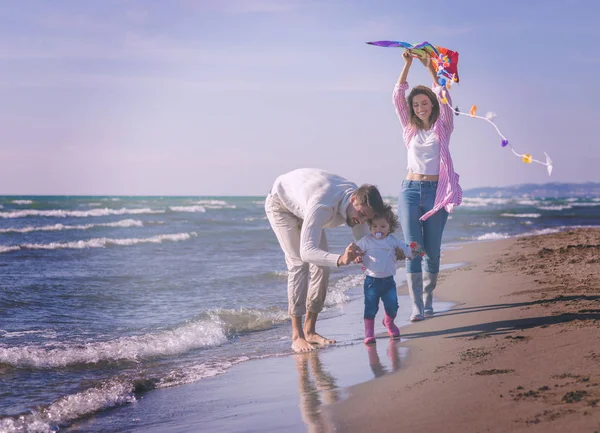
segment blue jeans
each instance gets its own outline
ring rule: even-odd
[[[417,257],[406,261],[406,273],[421,273],[423,270],[430,273],[438,273],[440,265],[441,243],[443,232],[449,213],[443,208],[430,217],[425,221],[419,221],[420,217],[433,208],[437,189],[438,182],[424,181],[413,181],[403,180],[398,202],[398,213],[405,241],[409,244],[414,241],[421,245],[426,253],[423,258]]]
[[[393,276],[382,278],[367,276],[366,275],[364,283],[365,310],[364,311],[364,319],[374,319],[379,309],[379,304],[380,298],[383,302],[385,311],[388,316],[395,318],[397,314],[398,306],[397,288]]]

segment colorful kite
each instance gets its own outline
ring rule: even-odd
[[[449,89],[453,82],[459,82],[458,71],[458,52],[453,51],[442,47],[432,45],[428,42],[423,42],[416,45],[405,42],[397,41],[373,41],[366,44],[384,47],[399,47],[407,49],[413,57],[424,59],[430,59],[435,68],[439,85]],[[508,140],[501,132],[493,120],[497,116],[493,113],[487,113],[485,117],[476,115],[477,106],[473,105],[468,113],[461,113],[458,108],[449,108],[457,115],[467,115],[473,118],[484,120],[492,124],[502,139],[501,143],[502,147],[509,147],[513,154],[520,158],[524,163],[529,164],[534,162],[546,166],[549,175],[552,175],[553,164],[551,159],[548,154],[544,152],[546,158],[545,162],[534,159],[530,153],[520,154],[516,152]],[[442,88],[441,103],[448,104],[445,92]]]
[[[443,47],[434,46],[428,42],[425,42],[415,45],[406,42],[396,41],[373,41],[366,44],[384,47],[399,47],[407,49],[413,57],[421,59],[430,59],[433,63],[440,78],[440,85],[445,85],[447,79],[457,82],[459,82],[458,69],[458,52],[453,51]]]

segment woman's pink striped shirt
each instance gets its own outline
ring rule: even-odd
[[[449,149],[450,137],[454,127],[453,118],[452,103],[449,92],[446,91],[447,104],[441,103],[441,93],[442,87],[434,83],[432,88],[438,99],[440,106],[440,116],[433,126],[434,131],[440,144],[440,170],[436,196],[433,209],[422,216],[419,220],[424,221],[443,207],[450,213],[454,207],[460,205],[462,201],[462,190],[459,184],[459,176],[454,170],[453,164]],[[393,94],[393,102],[404,131],[403,135],[406,146],[410,148],[410,143],[417,131],[416,127],[409,123],[409,113],[405,93],[409,86],[408,83],[401,84],[397,82]]]

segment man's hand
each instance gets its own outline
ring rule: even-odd
[[[338,258],[337,265],[340,266],[345,266],[351,263],[356,261],[360,257],[361,259],[364,253],[355,243],[351,243],[346,248],[343,254]]]

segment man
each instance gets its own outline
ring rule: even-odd
[[[352,242],[341,255],[329,253],[324,230],[346,224],[351,228],[356,241],[368,233],[367,220],[383,212],[384,204],[378,189],[374,186],[365,184],[360,187],[344,178],[320,169],[298,169],[280,176],[276,180],[265,202],[265,210],[269,221],[284,253],[288,272],[288,311],[292,319],[292,349],[296,352],[305,352],[314,350],[313,344],[330,344],[336,342],[320,336],[315,329],[317,317],[324,305],[329,279],[330,267],[346,266],[362,256],[362,251]],[[306,319],[303,327],[302,318],[306,313]]]

